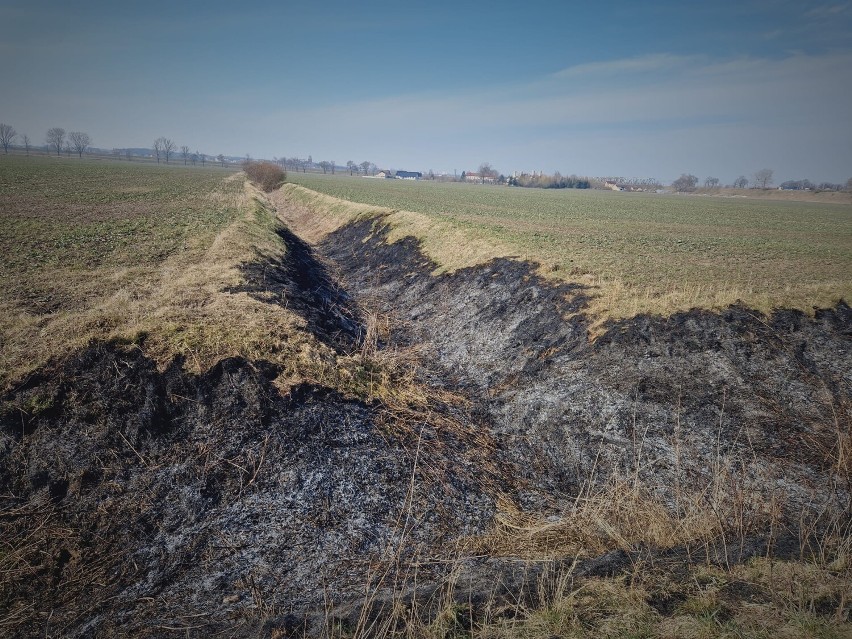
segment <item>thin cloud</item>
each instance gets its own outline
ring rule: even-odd
[[[643,76],[643,82],[622,83],[617,76],[603,85],[579,75],[568,85],[561,78],[458,94],[404,95],[386,99],[346,103],[318,109],[294,109],[271,112],[260,128],[269,131],[284,125],[290,130],[280,148],[343,148],[381,160],[416,166],[438,165],[449,150],[463,155],[457,159],[474,167],[480,155],[505,169],[535,165],[550,170],[588,170],[582,158],[595,158],[598,166],[608,157],[626,174],[660,173],[679,170],[664,163],[657,170],[635,165],[698,158],[697,166],[678,169],[721,173],[724,167],[762,160],[764,149],[772,149],[772,157],[784,158],[775,168],[795,174],[797,163],[809,162],[824,179],[841,179],[831,173],[849,165],[852,127],[845,107],[852,99],[848,84],[836,81],[852,64],[852,53],[829,56],[790,56],[784,59],[748,58],[684,62],[675,72]],[[553,148],[537,144],[541,152],[531,151],[529,141],[545,138],[564,141]],[[630,74],[635,65],[618,65],[621,74]],[[629,154],[625,148],[634,143],[642,146]],[[570,155],[580,158],[567,165]]]
[[[843,4],[823,5],[813,8],[805,13],[805,17],[822,19],[827,18],[832,18],[849,13],[851,5],[848,2]]]
[[[581,64],[572,66],[552,74],[558,78],[573,78],[585,76],[604,75],[612,75],[626,73],[640,73],[660,71],[685,66],[695,62],[700,58],[696,56],[682,56],[666,53],[659,53],[607,61],[601,61]]]

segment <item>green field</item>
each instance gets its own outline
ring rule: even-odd
[[[287,180],[319,192],[355,202],[426,214],[430,219],[451,224],[477,238],[489,240],[515,254],[542,263],[544,273],[593,286],[598,294],[593,309],[599,316],[621,317],[643,312],[668,313],[697,306],[719,308],[739,300],[764,312],[779,307],[810,309],[852,297],[852,206],[846,205],[731,198],[573,190],[542,190],[420,181],[387,180],[291,173]],[[445,256],[433,241],[430,255],[440,263],[451,260],[452,246],[447,246]]]
[[[4,258],[4,269],[1,275],[4,289],[38,300],[63,284],[62,280],[77,271],[109,266],[116,267],[158,263],[188,243],[206,244],[234,214],[233,207],[210,206],[205,198],[221,186],[226,175],[222,170],[200,170],[105,161],[94,162],[47,158],[23,158],[14,156],[0,161],[0,213],[5,228],[0,243]],[[232,195],[241,191],[242,182],[233,182],[226,188]],[[47,284],[50,291],[41,290]]]
[[[191,167],[105,160],[0,155],[0,334],[0,392],[12,388],[36,370],[101,340],[116,340],[138,346],[161,366],[182,355],[188,368],[199,374],[224,358],[237,356],[274,362],[281,368],[276,383],[283,389],[306,380],[335,387],[341,394],[392,402],[411,395],[411,380],[399,378],[389,364],[371,364],[367,375],[362,354],[342,356],[313,336],[301,315],[280,305],[276,292],[237,292],[249,283],[245,266],[263,266],[286,255],[287,248],[279,232],[283,226],[265,195],[246,179],[245,174],[214,167]]]
[[[258,248],[281,251],[274,216],[256,203],[242,175],[216,168],[187,168],[126,162],[11,156],[0,158],[0,251],[3,257],[0,272],[0,388],[50,360],[99,339],[145,340],[148,352],[164,362],[177,353],[186,355],[199,369],[220,357],[265,349],[271,335],[284,330],[292,318],[266,311],[265,306],[242,295],[225,295],[225,288],[240,284],[239,264],[254,258]]]

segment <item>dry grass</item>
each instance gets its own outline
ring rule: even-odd
[[[551,579],[547,595],[535,609],[522,610],[514,618],[491,621],[476,628],[472,636],[485,638],[602,637],[654,637],[678,639],[707,638],[848,637],[852,628],[848,625],[849,605],[849,585],[843,575],[803,562],[758,559],[730,570],[694,566],[684,574],[675,574],[663,568],[635,567],[631,573],[612,578],[572,578],[570,572]],[[661,612],[652,605],[665,602],[674,610]]]
[[[452,271],[484,263],[495,257],[506,257],[517,253],[495,241],[485,233],[478,233],[474,230],[460,228],[451,222],[435,219],[423,214],[349,202],[314,192],[299,186],[288,184],[273,197],[283,205],[286,200],[288,208],[294,204],[308,209],[310,213],[300,217],[300,232],[305,221],[306,239],[315,242],[352,221],[370,220],[381,226],[389,226],[389,242],[395,242],[407,237],[414,237],[421,241],[424,253],[438,264],[437,272]]]
[[[438,270],[452,270],[484,263],[494,257],[516,256],[541,263],[541,275],[584,284],[595,294],[588,310],[598,322],[647,312],[665,315],[695,307],[718,309],[739,301],[765,313],[783,307],[813,312],[813,306],[828,307],[852,296],[851,266],[852,222],[847,205],[734,198],[664,196],[649,194],[544,191],[449,184],[389,184],[395,182],[296,176],[295,180],[325,195],[290,184],[283,190],[285,197],[310,208],[330,231],[351,219],[379,218],[391,225],[391,241],[410,235],[422,241],[425,253],[439,265]],[[333,194],[369,204],[348,204]]]
[[[296,317],[244,295],[225,292],[241,283],[240,264],[257,258],[258,251],[284,251],[275,231],[276,219],[241,177],[224,180],[219,177],[212,191],[200,191],[211,183],[205,182],[182,193],[187,200],[176,204],[214,212],[210,216],[219,223],[209,228],[195,227],[191,209],[168,220],[145,220],[150,229],[147,235],[134,234],[127,245],[113,247],[98,259],[93,253],[102,241],[80,242],[78,264],[62,265],[67,253],[58,241],[56,260],[48,253],[44,264],[24,264],[20,272],[5,275],[12,283],[0,300],[0,333],[3,345],[0,368],[5,385],[21,378],[53,357],[60,357],[97,339],[116,339],[145,345],[145,350],[165,365],[175,354],[185,355],[189,364],[199,370],[226,356],[261,357],[284,347],[285,338],[299,325]],[[94,233],[106,238],[121,223],[114,204],[101,205],[103,219]],[[132,220],[144,219],[156,211],[159,201],[137,203]],[[29,298],[35,294],[49,297],[54,304],[49,310],[34,308]],[[147,252],[155,253],[171,243],[175,245],[163,256],[145,259]],[[33,209],[43,202],[34,194]],[[40,223],[36,209],[33,217]]]
[[[425,407],[430,400],[415,382],[413,353],[378,353],[368,345],[377,335],[367,336],[362,351],[339,355],[310,335],[303,318],[260,294],[231,292],[245,283],[243,265],[286,253],[274,206],[241,175],[119,164],[57,163],[45,158],[21,159],[0,166],[0,194],[9,195],[0,206],[0,216],[10,230],[1,241],[10,266],[0,274],[0,384],[8,389],[51,360],[85,347],[95,340],[116,340],[137,345],[164,367],[177,355],[183,356],[189,369],[200,373],[222,359],[237,356],[277,363],[282,371],[276,383],[284,393],[294,384],[307,381],[335,388],[345,395],[400,406]]]
[[[769,638],[779,637],[836,638],[852,636],[852,524],[847,503],[803,507],[799,515],[784,511],[783,499],[768,499],[761,480],[750,483],[731,461],[720,456],[713,465],[712,479],[706,486],[676,487],[673,503],[640,483],[638,470],[633,476],[596,486],[589,480],[570,507],[556,517],[541,518],[524,513],[510,499],[500,499],[494,529],[485,535],[460,541],[455,565],[436,592],[419,600],[405,589],[412,582],[404,578],[378,618],[364,616],[353,630],[330,627],[330,637],[466,637],[481,639],[550,639],[554,637]],[[483,591],[468,592],[459,586],[459,575],[468,557],[498,557],[528,566],[530,580],[516,586],[516,592],[482,601]],[[623,550],[630,561],[617,567],[612,577],[583,576],[583,561],[614,550]],[[789,532],[798,532],[799,559],[774,560],[772,541]],[[769,548],[744,562],[737,558],[753,539],[762,537],[769,540]],[[381,582],[373,583],[364,606],[371,606]]]
[[[517,585],[507,596],[470,591],[458,584],[466,553],[462,553],[440,586],[422,598],[408,594],[417,581],[409,568],[402,579],[390,584],[385,572],[368,586],[361,615],[352,629],[335,625],[329,609],[328,636],[333,638],[380,637],[436,639],[450,637],[467,637],[471,639],[536,639],[602,637],[622,637],[771,639],[776,637],[833,638],[852,637],[852,573],[847,549],[837,549],[829,564],[813,556],[795,560],[778,560],[762,556],[730,565],[649,554],[635,559],[610,577],[583,576],[579,554],[556,560],[541,557],[525,559],[530,580]],[[375,608],[380,587],[393,587],[391,599],[383,599],[378,617],[365,612]],[[561,530],[566,536],[579,529]]]

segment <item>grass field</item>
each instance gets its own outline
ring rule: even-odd
[[[226,288],[240,284],[239,264],[256,259],[258,251],[283,252],[274,214],[264,207],[242,175],[213,168],[181,168],[121,162],[12,156],[0,159],[0,249],[4,259],[0,275],[0,387],[6,386],[50,360],[87,345],[92,339],[119,339],[145,343],[145,350],[164,363],[178,353],[199,370],[224,356],[268,354],[296,323],[293,316],[242,294],[226,294]]]
[[[275,293],[233,292],[247,283],[243,266],[282,258],[288,249],[279,233],[282,225],[265,196],[240,173],[213,167],[204,168],[44,157],[0,156],[0,255],[0,391],[11,388],[42,366],[99,340],[115,339],[139,346],[163,367],[179,354],[193,372],[202,372],[223,358],[235,356],[271,361],[281,368],[277,383],[282,389],[305,380],[333,387],[344,395],[399,404],[415,397],[408,368],[397,361],[368,359],[373,353],[340,355],[314,337],[302,316],[281,306]]]
[[[497,255],[515,255],[541,263],[543,273],[596,287],[597,296],[591,310],[599,317],[624,317],[647,311],[665,314],[694,307],[720,308],[739,300],[764,312],[782,306],[810,311],[815,306],[827,307],[852,296],[852,205],[573,190],[537,190],[422,181],[380,180],[295,173],[288,181],[334,197],[395,210],[425,214],[429,220],[399,222],[403,234],[407,222],[435,262],[452,268],[479,263]],[[461,230],[482,248],[469,256],[469,263],[458,263],[458,247],[441,236],[449,228]]]

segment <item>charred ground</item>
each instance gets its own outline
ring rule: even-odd
[[[589,341],[583,308],[589,291],[580,285],[546,283],[536,272],[536,265],[501,258],[481,267],[436,276],[437,265],[424,258],[413,238],[388,244],[381,219],[349,225],[329,235],[320,246],[341,269],[347,286],[354,294],[381,301],[383,310],[393,316],[402,343],[425,343],[433,360],[455,384],[468,389],[490,420],[491,428],[507,439],[503,449],[511,452],[519,441],[535,441],[537,459],[550,461],[550,471],[535,473],[548,487],[545,494],[572,499],[581,485],[600,472],[600,478],[638,474],[653,486],[672,487],[682,471],[711,484],[709,460],[740,458],[750,473],[766,472],[776,480],[797,472],[802,494],[786,494],[787,505],[795,509],[812,499],[810,473],[825,472],[824,481],[845,495],[849,484],[830,480],[835,469],[848,482],[848,461],[842,453],[850,415],[850,344],[852,312],[845,302],[807,318],[801,311],[778,311],[770,317],[738,305],[717,313],[697,309],[665,318],[645,315],[609,323],[600,339]]]
[[[586,308],[591,289],[546,281],[532,264],[506,258],[440,275],[414,238],[391,242],[381,217],[344,225],[313,247],[297,236],[311,212],[278,198],[283,253],[263,252],[241,266],[242,283],[227,290],[297,314],[338,375],[324,383],[316,374],[294,382],[299,366],[284,359],[229,357],[198,371],[179,355],[165,367],[147,354],[146,339],[98,341],[70,357],[54,360],[8,391],[0,402],[0,515],[4,544],[0,557],[2,626],[13,636],[206,636],[375,635],[394,631],[509,636],[538,610],[557,615],[563,625],[538,627],[538,633],[618,634],[613,618],[652,634],[688,635],[680,619],[704,618],[734,624],[748,603],[774,611],[784,598],[742,562],[757,557],[820,560],[822,589],[809,600],[814,625],[825,630],[848,619],[849,547],[852,310],[844,303],[810,317],[793,310],[765,316],[741,306],[611,322],[598,340],[589,340]],[[381,384],[407,393],[362,391]]]

